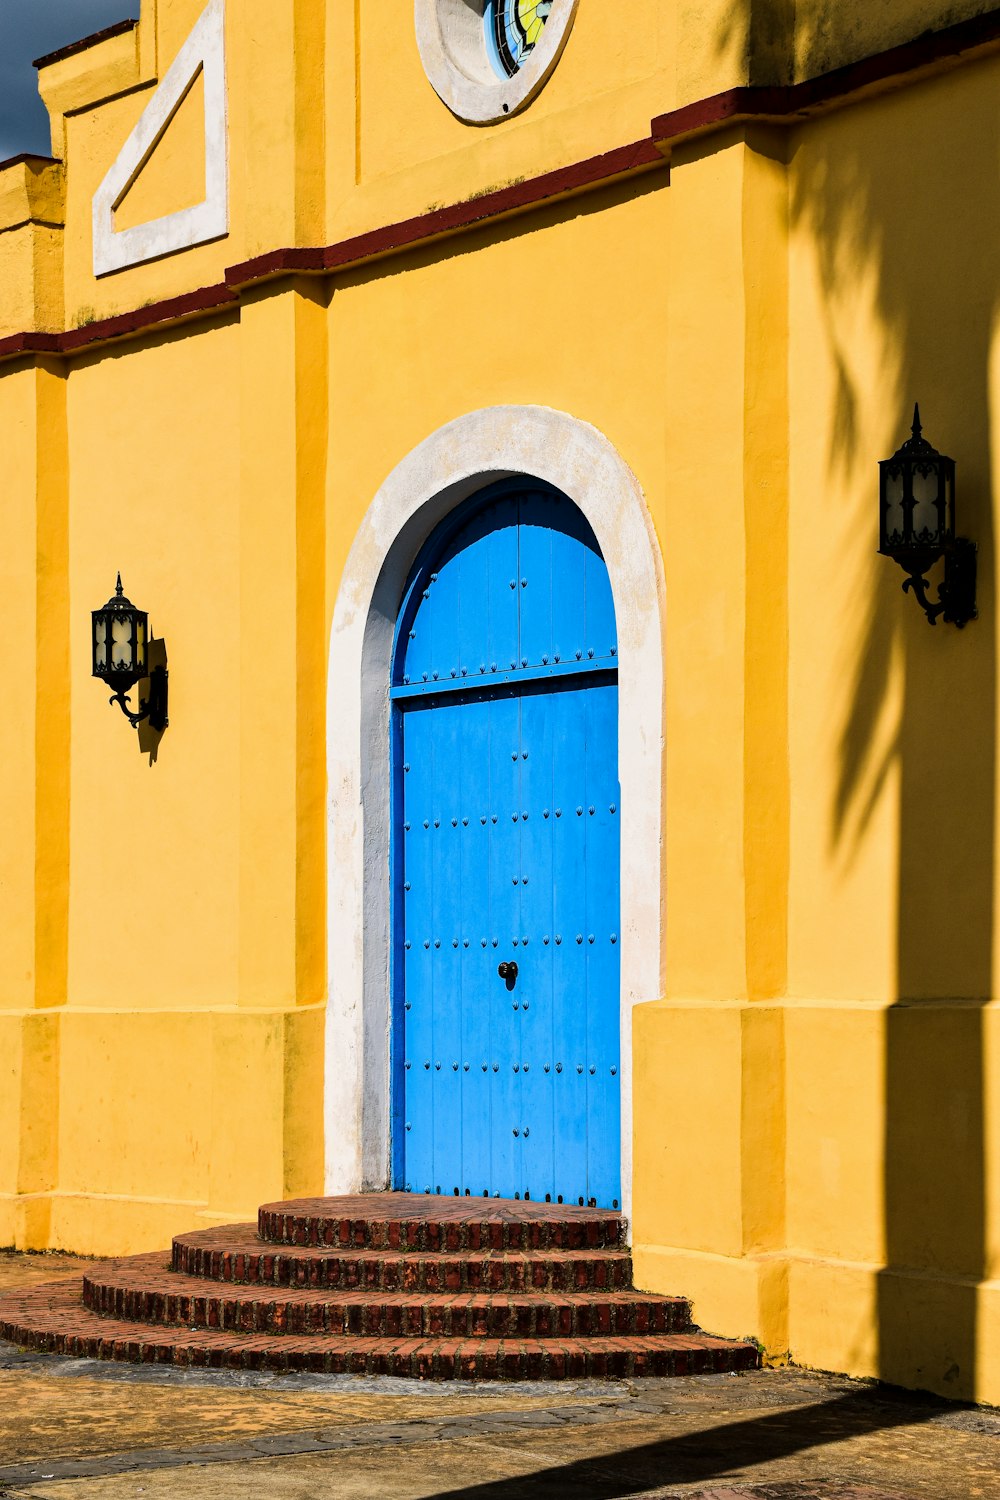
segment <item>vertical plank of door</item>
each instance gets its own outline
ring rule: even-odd
[[[519,580],[517,502],[511,498],[496,505],[496,524],[489,537],[488,593],[484,601],[475,601],[479,609],[487,608],[488,646],[485,661],[487,679],[494,671],[507,672],[518,663],[518,599],[521,592]]]
[[[536,667],[551,664],[553,657],[552,646],[554,599],[553,547],[556,539],[547,524],[548,516],[544,496],[527,492],[521,497],[519,535],[520,565],[519,569],[520,629],[519,665]]]
[[[585,874],[586,842],[583,811],[585,780],[585,690],[579,689],[553,693],[553,820],[553,1021],[555,1038],[554,1081],[554,1155],[557,1166],[556,1190],[565,1202],[575,1203],[586,1196],[587,1132],[585,1066],[587,1031],[586,961],[583,953],[586,878]]]
[[[617,762],[617,684],[605,683],[587,688],[585,741],[586,923],[584,950],[586,956],[587,1040],[588,1196],[603,1206],[620,1200],[620,1086],[619,839],[619,798]]]
[[[524,1137],[524,1188],[534,1201],[556,1193],[553,1028],[553,812],[554,710],[553,694],[528,692],[521,699],[521,800],[522,804],[521,863],[521,906],[522,952],[517,989],[520,1005],[523,1122],[529,1133]]]
[[[520,935],[520,885],[514,883],[519,876],[520,850],[520,796],[519,703],[512,690],[505,690],[489,701],[491,789],[490,800],[490,854],[491,932],[487,951],[489,964],[491,1045],[491,1186],[494,1194],[510,1198],[521,1191],[521,1098],[517,1014],[513,1009],[513,996],[497,973],[499,962],[520,961],[521,949],[512,940]]]
[[[404,1072],[404,1186],[417,1193],[432,1187],[433,1163],[432,1004],[432,913],[433,853],[431,808],[432,745],[433,714],[417,707],[403,715],[402,749],[403,761],[403,877],[404,995],[403,1030]]]
[[[586,546],[580,538],[559,529],[550,533],[552,540],[552,641],[552,655],[562,661],[579,661],[582,665],[588,658],[586,636]]]
[[[471,681],[482,676],[478,668],[487,665],[486,659],[489,648],[490,552],[489,538],[481,522],[474,532],[471,528],[466,545],[454,562],[445,564],[444,570],[458,575],[458,656],[459,676]]]
[[[462,1152],[461,1133],[460,1042],[461,964],[458,940],[462,919],[459,843],[458,771],[460,748],[460,725],[464,707],[459,701],[441,702],[428,713],[434,724],[430,836],[434,852],[432,897],[433,1049],[431,1074],[434,1092],[434,1191],[451,1196],[458,1185]]]
[[[418,613],[418,621],[429,636],[430,652],[430,680],[450,681],[459,674],[461,649],[460,644],[460,558],[447,565],[432,569],[424,579],[423,597]],[[424,615],[429,617],[425,626]]]
[[[462,1060],[462,1191],[477,1197],[490,1190],[490,1061],[490,1009],[497,984],[490,929],[490,705],[479,693],[467,701],[461,712],[460,760],[462,946],[461,951],[460,1027]]]
[[[584,659],[602,660],[617,654],[617,635],[615,610],[610,578],[606,565],[595,546],[581,548],[585,574]]]

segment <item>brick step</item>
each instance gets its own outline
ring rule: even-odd
[[[255,1225],[240,1225],[179,1235],[173,1241],[172,1263],[174,1271],[219,1282],[239,1284],[424,1292],[486,1292],[626,1290],[632,1287],[632,1257],[625,1249],[476,1252],[459,1253],[349,1249],[332,1252],[325,1247],[271,1246],[260,1239]]]
[[[279,1245],[344,1247],[432,1252],[611,1249],[620,1248],[624,1237],[623,1217],[610,1211],[539,1202],[397,1193],[383,1193],[331,1199],[308,1199],[262,1205],[257,1216],[260,1239]]]
[[[210,1330],[168,1329],[128,1320],[104,1318],[82,1306],[78,1279],[0,1295],[0,1335],[18,1344],[56,1354],[130,1362],[218,1368],[295,1370],[440,1379],[549,1380],[683,1375],[755,1369],[759,1362],[756,1347],[698,1333],[576,1338],[398,1338],[240,1334]]]
[[[129,1322],[167,1324],[243,1333],[385,1337],[496,1338],[573,1338],[686,1332],[690,1327],[690,1306],[684,1298],[647,1296],[632,1291],[506,1294],[464,1292],[439,1294],[302,1288],[216,1287],[201,1278],[178,1274],[170,1269],[161,1253],[112,1261],[83,1277],[83,1304],[89,1311]]]

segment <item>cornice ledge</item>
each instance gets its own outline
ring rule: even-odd
[[[655,117],[648,137],[604,154],[322,247],[285,248],[269,252],[227,268],[223,282],[60,333],[22,332],[0,339],[0,360],[32,355],[69,354],[85,348],[211,313],[239,308],[242,291],[270,280],[300,275],[328,275],[421,245],[657,167],[665,167],[674,145],[730,126],[745,124],[793,125],[812,116],[947,70],[967,59],[1000,51],[1000,7],[800,83],[776,87],[744,86],[696,101]]]
[[[170,327],[208,313],[238,308],[240,299],[237,293],[223,283],[203,288],[56,334],[36,332],[19,333],[0,339],[0,361],[28,354],[72,354],[92,345],[98,345],[160,327]]]
[[[732,125],[757,123],[790,127],[814,116],[952,69],[972,54],[983,56],[1000,50],[1000,7],[852,63],[794,84],[774,86],[742,86],[698,100],[654,118],[650,132],[659,149],[666,152],[675,145]]]

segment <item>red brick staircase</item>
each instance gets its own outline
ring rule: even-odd
[[[518,1201],[458,1199],[404,1194],[376,1194],[264,1205],[257,1224],[179,1234],[171,1251],[99,1263],[82,1280],[66,1281],[0,1295],[0,1335],[20,1345],[64,1355],[175,1365],[412,1376],[429,1379],[547,1379],[686,1374],[754,1369],[759,1359],[755,1346],[708,1336],[693,1328],[686,1299],[643,1294],[632,1289],[632,1266],[621,1217],[609,1212]]]

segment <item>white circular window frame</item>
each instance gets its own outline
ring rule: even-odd
[[[469,124],[484,125],[502,122],[525,108],[539,93],[560,58],[577,12],[578,0],[555,0],[539,39],[518,72],[510,79],[499,78],[489,58],[486,44],[483,0],[415,0],[415,21],[418,46],[425,71],[438,96],[459,119]]]

